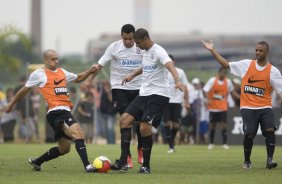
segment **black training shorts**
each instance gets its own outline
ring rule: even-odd
[[[220,122],[227,123],[227,111],[223,111],[219,112],[210,112],[209,115],[210,123],[218,123]]]
[[[72,139],[64,133],[60,126],[61,126],[62,123],[64,123],[70,127],[73,124],[77,122],[72,115],[70,111],[62,110],[55,110],[49,112],[46,117],[48,123],[53,129],[55,133],[55,139],[57,140],[62,137],[69,139]]]
[[[261,130],[263,134],[263,136],[267,129],[271,128],[276,129],[276,126],[274,120],[274,114],[272,109],[270,108],[265,108],[263,109],[241,109],[240,111],[243,121],[243,130],[245,135],[249,134],[256,135],[259,125],[261,126]]]
[[[182,108],[181,104],[177,103],[170,103],[167,105],[166,106],[163,111],[163,121],[166,122],[170,121],[179,123],[181,118],[181,108]]]
[[[112,94],[113,102],[115,110],[119,112],[120,115],[124,113],[126,109],[129,105],[139,94],[139,90],[134,90],[116,89],[112,89]]]
[[[150,95],[148,96],[140,96],[136,97],[128,107],[125,112],[128,113],[134,117],[136,121],[145,122],[147,122],[156,128],[158,128],[162,118],[163,112],[164,107],[168,104],[170,98],[158,95]]]

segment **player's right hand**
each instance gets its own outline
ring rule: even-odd
[[[8,113],[12,111],[12,107],[8,105],[6,106],[4,106],[0,108],[0,111],[1,113],[4,112]]]

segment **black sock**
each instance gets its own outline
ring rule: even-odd
[[[172,138],[172,142],[174,145],[175,138],[178,131],[178,128],[172,128],[171,132]]]
[[[227,140],[227,131],[228,130],[224,129],[223,128],[222,133],[223,144],[226,144]]]
[[[214,142],[215,130],[210,130],[210,143],[213,144]]]
[[[130,147],[131,137],[132,136],[131,133],[131,128],[123,128],[119,131],[121,131],[121,155],[119,160],[122,165],[127,163],[127,157],[130,153],[129,151]]]
[[[52,148],[48,151],[38,158],[36,160],[36,165],[40,166],[42,163],[56,158],[62,155],[59,151],[59,148],[58,147],[54,147]]]
[[[136,133],[138,142],[137,149],[141,149],[143,146],[142,145],[142,141],[140,129],[140,125],[136,125]]]
[[[144,158],[142,166],[150,168],[150,160],[151,152],[153,144],[152,135],[148,135],[150,136],[142,137],[143,153],[143,158]]]
[[[86,165],[87,167],[90,163],[88,159],[87,153],[86,146],[84,142],[84,139],[76,139],[75,142],[75,146],[78,153],[80,157],[82,162],[83,162],[84,167],[86,168]]]
[[[165,129],[165,135],[168,145],[169,143],[169,148],[172,149],[174,149],[172,137],[171,133],[170,126],[166,126],[164,127]]]
[[[267,152],[267,159],[271,159],[272,160],[275,148],[275,146],[276,140],[275,135],[273,131],[267,131],[265,137],[265,141]]]
[[[246,135],[244,138],[244,143],[243,141],[244,147],[244,156],[245,162],[250,162],[250,158],[252,150],[253,144],[253,136],[250,135]]]

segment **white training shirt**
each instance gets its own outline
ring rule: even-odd
[[[252,60],[248,59],[244,59],[236,62],[229,62],[230,68],[231,69],[230,72],[235,75],[240,77],[243,78],[247,72]],[[277,68],[272,65],[270,71],[270,83],[273,88],[279,93],[281,93],[282,91],[282,77],[280,72]],[[263,67],[259,66],[256,62],[256,69],[259,71],[261,71],[265,69],[267,65]],[[241,107],[241,109],[243,108],[250,109],[254,109],[256,108],[246,107]],[[268,107],[261,107],[258,109],[266,108],[270,108]]]
[[[181,104],[184,100],[184,91],[183,93],[180,89],[176,89],[175,86],[175,81],[171,73],[169,71],[168,73],[168,77],[170,89],[170,99],[169,103],[174,103]],[[185,73],[182,69],[175,67],[178,74],[180,80],[183,84],[188,85],[188,81]]]
[[[143,51],[134,44],[134,46],[130,48],[126,48],[123,43],[123,40],[119,40],[109,45],[104,54],[97,63],[103,66],[104,66],[110,61],[111,61],[110,70],[110,81],[112,89],[118,89],[135,90],[139,90],[141,83],[141,76],[136,76],[133,80],[129,82],[125,85],[122,85],[122,80],[128,75],[138,68],[142,66],[142,59]]]
[[[37,86],[41,88],[44,87],[47,82],[47,77],[45,72],[44,69],[38,69],[31,73],[31,76],[30,74],[29,78],[25,85],[26,87],[31,88]],[[77,79],[77,74],[72,73],[65,70],[61,68],[64,73],[66,77],[66,81],[67,83],[73,81]],[[58,109],[64,110],[71,111],[69,107],[67,106],[59,106],[52,109],[49,109],[48,113],[49,112],[55,110],[60,110]],[[57,72],[57,70],[56,70],[52,72]]]
[[[170,57],[168,55],[164,48],[159,45],[155,43],[154,43],[152,47],[148,50],[145,51],[143,55],[143,62],[142,60],[143,67],[142,78],[142,82],[140,90],[140,96],[147,96],[155,94],[157,95],[164,96],[170,98],[169,91],[168,71],[165,65],[168,62],[172,62]]]

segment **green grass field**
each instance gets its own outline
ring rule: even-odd
[[[242,169],[242,163],[243,155],[241,146],[231,146],[231,150],[223,150],[219,145],[213,150],[207,150],[207,146],[195,146],[185,145],[177,146],[175,154],[167,154],[167,145],[154,145],[151,161],[151,175],[145,175],[137,174],[139,167],[136,157],[135,145],[132,146],[132,151],[134,162],[134,168],[125,174],[111,172],[107,174],[85,174],[82,165],[73,145],[70,153],[66,155],[44,164],[41,172],[36,172],[31,170],[31,166],[27,165],[27,158],[40,155],[54,145],[52,144],[0,144],[0,184],[35,183],[39,183],[43,184],[48,183],[70,184],[93,183],[102,184],[107,183],[112,184],[117,183],[130,184],[157,183],[166,184],[211,183],[215,184],[238,183],[281,183],[282,179],[282,166],[272,170],[265,170],[265,146],[254,146],[252,157],[253,169],[247,171]],[[120,145],[88,145],[88,151],[89,159],[93,161],[96,156],[103,155],[109,157],[112,162],[119,156],[120,150]],[[275,161],[282,164],[282,147],[276,149]]]

